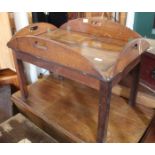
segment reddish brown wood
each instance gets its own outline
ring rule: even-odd
[[[49,31],[52,30],[56,29],[56,27],[54,25],[46,23],[39,23],[39,26],[38,23],[35,23],[27,26],[23,29],[22,29],[16,33],[16,35],[11,38],[14,39],[14,37],[19,37],[27,35],[38,35]]]
[[[40,67],[45,68],[50,71],[53,72],[54,72],[59,75],[61,75],[68,78],[72,80],[74,80],[78,82],[93,88],[99,90],[99,80],[98,80],[91,76],[88,76],[84,74],[79,74],[81,73],[75,70],[72,70],[67,67],[63,67],[60,65],[58,65],[52,62],[46,61],[44,60],[40,61],[40,59],[32,55],[23,53],[24,52],[18,52],[17,50],[16,55],[16,56],[18,59],[22,59],[24,61],[31,63]]]
[[[110,104],[111,96],[112,88],[112,84],[111,82],[107,83],[101,82],[100,85],[99,98],[99,102],[98,119],[98,127],[97,138],[97,142],[103,142],[103,140],[106,140],[107,132],[108,120],[109,116]]]
[[[15,50],[13,53],[15,65],[18,77],[19,85],[21,92],[21,94],[24,100],[26,100],[27,96],[28,96],[27,84],[25,75],[24,70],[23,63],[21,59],[17,59],[16,57]]]
[[[19,84],[17,79],[17,75],[16,72],[13,71],[9,69],[1,69],[0,72],[0,86],[3,85],[11,85],[11,91],[12,93],[18,90],[19,88]]]
[[[106,135],[110,104],[110,99],[112,86],[113,86],[122,80],[137,64],[140,60],[140,55],[150,46],[147,42],[141,38],[141,36],[125,27],[110,21],[94,21],[90,19],[85,23],[82,18],[68,22],[59,29],[54,28],[56,27],[48,28],[51,26],[44,24],[38,24],[30,26],[24,29],[17,34],[7,45],[13,49],[14,49],[14,55],[16,64],[17,72],[19,79],[22,96],[26,99],[28,94],[26,86],[26,81],[24,76],[24,72],[22,64],[22,60],[25,60],[29,62],[45,68],[49,70],[57,73],[91,87],[99,89],[99,84],[101,84],[100,91],[99,114],[98,119],[97,142],[101,142],[106,140]],[[135,97],[132,93],[136,93],[136,88],[131,94],[131,99],[133,102]]]
[[[137,93],[139,84],[139,78],[140,68],[140,64],[139,64],[131,71],[132,75],[132,79],[131,82],[130,91],[129,104],[133,106],[135,106],[136,102]]]
[[[13,101],[22,113],[28,117],[32,121],[49,134],[60,142],[96,142],[96,137],[98,122],[98,107],[99,91],[83,85],[71,80],[64,78],[62,79],[50,76],[32,84],[28,87],[29,93],[28,99],[25,101],[21,98],[20,91],[16,93],[11,97]],[[108,134],[106,139],[104,142],[112,142],[116,143],[121,142],[138,142],[142,136],[149,124],[153,116],[154,111],[138,104],[133,108],[128,104],[127,100],[112,94],[110,104],[110,111],[108,125]]]
[[[110,30],[111,21],[106,23],[106,29],[104,28],[104,24],[99,26],[99,30],[95,28],[96,33],[102,36],[95,35],[92,30],[91,34],[87,33],[87,29],[95,29],[91,23],[83,23],[81,19],[80,20],[76,20],[68,23],[70,30],[65,26],[66,30],[58,29],[53,29],[49,31],[39,34],[37,33],[38,29],[31,34],[31,30],[28,35],[21,35],[20,38],[18,32],[16,39],[15,37],[7,44],[14,49],[18,48],[17,49],[36,56],[48,61],[52,61],[63,66],[68,67],[71,69],[77,70],[83,72],[83,74],[91,74],[92,76],[96,76],[96,78],[105,80],[105,81],[110,79],[124,70],[124,68],[128,65],[135,59],[144,51],[150,46],[147,42],[134,32],[125,28],[123,29],[121,25],[113,23],[113,28],[111,32],[111,37],[105,36],[103,35],[107,33],[108,25]],[[124,32],[128,32],[128,40],[122,40],[115,37],[115,27],[119,28],[121,36],[123,36]],[[75,22],[80,22],[81,26],[84,31],[80,30],[80,32],[71,31],[75,24]],[[133,35],[132,41],[130,41],[130,35]]]
[[[109,20],[99,19],[89,18],[88,17],[86,21],[87,22],[83,21],[84,20],[80,18],[78,19],[72,20],[68,22],[61,26],[62,29],[68,29],[72,31],[82,32],[85,33],[90,34],[94,36],[100,37],[113,38],[120,40],[128,41],[129,39],[138,38],[141,36],[137,33],[124,26]]]
[[[152,53],[151,51],[147,52],[145,52],[142,56],[142,63],[140,75],[141,80],[144,85],[145,83],[145,85],[153,90],[155,90],[155,51],[154,53],[155,49],[152,49]]]
[[[146,39],[136,39],[134,40],[129,42],[124,48],[123,52],[121,52],[118,58],[114,68],[111,74],[113,74],[110,76],[113,76],[123,71],[127,65],[128,65],[132,62],[137,58],[140,57],[141,54],[148,49],[149,45],[145,40]]]
[[[148,128],[144,134],[140,141],[142,143],[155,143],[155,116],[154,116]]]
[[[21,38],[17,39],[18,45],[18,50],[23,51],[26,53],[33,55],[44,60],[53,62],[57,64],[65,67],[69,67],[71,69],[77,70],[85,74],[90,74],[100,78],[101,76],[94,68],[87,59],[76,52],[74,52],[74,49],[61,43],[54,41],[47,40],[38,38],[39,37],[31,37],[27,36],[26,38]]]
[[[115,76],[112,81],[112,85],[114,86],[122,80],[124,80],[130,71],[136,67],[136,64],[137,66],[140,62],[140,57],[141,56],[137,57],[138,58],[133,61],[134,62],[129,63],[131,64],[126,67],[125,68],[123,71]]]

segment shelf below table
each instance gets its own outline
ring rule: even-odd
[[[12,96],[12,100],[22,113],[28,117],[32,121],[49,134],[60,142],[96,142],[97,123],[98,111],[98,91],[70,80],[64,79],[57,79],[49,76],[29,86],[29,96],[27,100],[23,101],[19,91]],[[127,104],[127,100],[115,95],[112,95],[110,112],[108,128],[107,142],[138,142],[144,133],[148,126],[153,116],[154,111],[143,106],[139,105],[133,108]]]

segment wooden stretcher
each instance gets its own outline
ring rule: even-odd
[[[23,101],[28,99],[28,93],[22,61],[25,61],[36,65],[42,67],[67,78],[87,86],[95,89],[99,92],[98,115],[97,131],[96,142],[102,142],[106,141],[108,119],[109,115],[111,96],[112,88],[117,84],[130,72],[131,72],[133,76],[129,100],[129,104],[135,107],[135,103],[139,78],[139,74],[141,54],[149,48],[148,42],[135,32],[117,23],[112,22],[112,21],[95,19],[91,18],[84,19],[80,19],[70,20],[59,28],[47,23],[36,23],[24,28],[15,34],[8,44],[9,47],[13,49],[13,53],[20,85],[20,88],[23,99]]]

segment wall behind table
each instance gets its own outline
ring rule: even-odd
[[[7,12],[4,12],[0,13],[0,69],[5,68],[9,68],[13,70],[15,70],[15,67],[12,54],[11,50],[7,47],[7,42],[11,39],[12,35],[11,30],[9,18],[9,16]]]

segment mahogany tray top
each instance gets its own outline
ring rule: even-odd
[[[91,18],[85,23],[84,19],[77,19],[68,22],[60,27],[59,29],[52,25],[44,23],[34,24],[27,27],[18,32],[17,33],[8,44],[10,48],[16,49],[41,58],[45,60],[54,62],[58,64],[78,71],[92,76],[104,80],[108,80],[114,77],[118,73],[123,71],[124,68],[146,50],[149,46],[148,42],[135,32],[125,27],[113,22],[101,20],[100,23],[91,23]]]
[[[44,68],[80,83],[99,90],[98,119],[98,125],[96,142],[101,142],[105,141],[107,133],[107,128],[110,105],[111,93],[112,87],[122,80],[131,71],[133,77],[129,102],[134,107],[137,92],[137,88],[139,80],[139,75],[141,54],[149,48],[148,42],[135,32],[126,27],[112,21],[89,18],[90,19],[77,19],[69,21],[59,28],[47,23],[36,23],[22,29],[13,36],[8,45],[13,51],[16,67],[20,85],[20,89],[22,94],[23,100],[27,100],[28,94],[22,61],[28,62]]]

